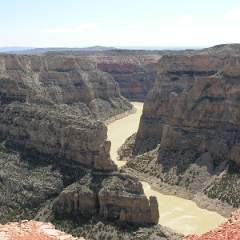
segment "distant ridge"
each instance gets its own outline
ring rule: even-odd
[[[240,55],[240,43],[234,43],[230,44],[224,44],[216,45],[212,47],[199,50],[199,53],[207,54],[224,55],[229,55],[233,56]]]
[[[77,51],[105,51],[116,50],[118,49],[113,47],[97,46],[90,46],[92,47],[80,48],[63,48],[59,47],[53,48],[41,48],[23,47],[6,47],[0,48],[0,53],[4,53],[21,54],[43,54],[49,52],[63,52],[72,51],[70,52]]]
[[[195,49],[187,48],[178,48],[172,49],[174,48],[164,49],[160,50],[160,49],[149,48],[149,49],[144,48],[140,49],[126,48],[121,48],[101,46],[98,45],[94,46],[80,48],[76,47],[77,48],[57,47],[42,48],[24,47],[0,47],[0,53],[16,54],[27,55],[39,55],[48,53],[52,54],[56,53],[65,54],[79,54],[85,52],[115,52],[124,53],[128,52],[132,53],[137,52],[135,53],[142,52],[157,52],[161,54],[196,54],[194,53],[202,54],[219,55],[223,55],[240,56],[240,43],[233,43],[231,44],[221,44],[206,48],[193,48]]]
[[[15,52],[22,51],[28,51],[34,49],[31,47],[0,47],[0,54],[1,52],[4,53],[12,52],[17,51]]]

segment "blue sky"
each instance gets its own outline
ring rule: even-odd
[[[0,7],[1,11],[0,18],[0,46],[22,46],[45,47],[81,47],[95,45],[116,46],[175,47],[208,46],[223,43],[240,42],[240,0],[146,0],[7,0],[0,0]]]

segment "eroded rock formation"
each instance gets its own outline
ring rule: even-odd
[[[107,140],[107,128],[101,120],[105,120],[131,109],[131,104],[120,94],[118,85],[109,74],[99,71],[95,65],[88,61],[75,56],[25,56],[1,55],[0,61],[0,164],[2,169],[0,173],[0,182],[1,192],[0,205],[2,221],[28,219],[36,217],[46,220],[52,220],[56,217],[64,218],[67,212],[71,213],[69,219],[77,215],[85,217],[101,216],[105,219],[117,220],[128,223],[149,224],[157,224],[158,207],[153,199],[148,200],[144,195],[139,182],[117,172],[117,168],[109,156],[110,144]],[[111,174],[116,174],[116,182]],[[111,186],[112,181],[119,184]],[[112,188],[108,189],[109,183]],[[122,188],[117,189],[118,185]]]
[[[90,175],[83,177],[80,182],[73,184],[64,189],[64,190],[54,202],[54,209],[58,216],[78,216],[79,213],[85,217],[91,217],[97,214],[99,214],[102,218],[115,221],[139,224],[156,224],[159,218],[158,211],[158,205],[155,198],[152,197],[149,201],[145,195],[144,195],[142,187],[138,180],[129,176],[118,174],[113,174],[112,176]]]
[[[132,150],[134,155],[142,154],[157,148],[152,159],[141,161],[144,157],[140,156],[128,165],[137,169],[141,166],[142,171],[158,177],[164,182],[186,188],[194,193],[202,191],[210,197],[225,201],[235,207],[239,206],[240,197],[237,189],[239,185],[235,180],[239,178],[239,146],[240,140],[239,136],[240,104],[239,100],[240,88],[240,57],[226,54],[209,54],[204,51],[200,53],[163,56],[157,67],[158,75],[154,88],[146,98],[141,121]]]
[[[103,72],[97,69],[95,64],[85,59],[71,56],[26,56],[4,55],[0,55],[0,101],[2,104],[11,102],[16,100],[20,102],[43,104],[65,104],[77,107],[81,110],[81,113],[87,115],[92,114],[92,117],[102,120],[131,109],[131,106],[127,100],[121,96],[118,85],[109,74]]]
[[[92,52],[86,52],[80,51],[60,53],[55,53],[57,56],[62,54],[67,55],[71,54],[81,59],[87,59],[91,62],[95,64],[97,68],[105,72],[110,74],[119,85],[122,95],[127,98],[133,100],[143,101],[150,89],[152,89],[156,76],[156,72],[155,68],[156,64],[161,57],[164,52],[156,51],[140,51],[118,50],[110,50],[112,51]]]
[[[156,74],[156,69],[155,71],[156,64],[161,57],[161,55],[157,53],[141,53],[140,51],[135,53],[133,52],[126,53],[124,52],[118,52],[110,54],[106,57],[97,57],[96,59],[98,68],[112,75],[115,80],[119,84],[122,94],[127,98],[133,100],[143,101],[147,94],[152,88],[155,80]]]

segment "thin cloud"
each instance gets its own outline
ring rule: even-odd
[[[44,29],[43,32],[54,33],[76,33],[90,31],[97,29],[98,25],[97,23],[86,23],[76,26],[60,27]]]

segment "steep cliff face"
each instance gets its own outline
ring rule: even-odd
[[[133,222],[145,224],[157,223],[156,218],[152,218],[152,208],[158,213],[158,208],[153,199],[149,200],[138,190],[135,195],[131,195],[131,189],[137,184],[141,187],[137,180],[131,182],[130,177],[125,177],[128,187],[125,188],[124,200],[133,204],[129,206],[122,203],[120,197],[105,191],[102,198],[106,197],[111,203],[104,204],[100,197],[100,187],[89,187],[85,180],[89,175],[93,186],[98,180],[93,177],[96,173],[102,181],[114,172],[122,179],[122,175],[117,172],[117,167],[109,157],[110,144],[107,140],[107,128],[104,123],[98,120],[104,120],[130,109],[131,105],[126,99],[121,96],[118,85],[110,75],[97,69],[95,65],[86,60],[71,56],[25,56],[3,55],[0,59],[0,162],[2,169],[0,175],[0,197],[1,221],[12,221],[26,218],[30,219],[39,216],[45,220],[49,218],[53,220],[57,212],[54,202],[64,202],[60,212],[68,212],[69,204],[76,201],[76,194],[68,194],[67,202],[63,201],[66,191],[76,185],[81,185],[81,189],[76,188],[76,193],[80,192],[78,212],[72,212],[71,217],[78,216],[85,216],[85,210],[91,212],[91,216],[99,216],[109,219],[119,209],[128,213],[123,217],[120,213],[122,222]],[[137,213],[148,216],[144,219],[136,220]],[[49,214],[45,214],[44,206],[49,206]],[[139,210],[130,206],[138,205]],[[81,190],[90,188],[87,192]],[[105,210],[99,210],[100,205]],[[141,200],[144,204],[139,206]],[[99,193],[99,199],[95,199]],[[106,216],[106,210],[110,211]],[[114,220],[119,220],[117,216]]]
[[[71,56],[28,56],[0,55],[0,100],[2,104],[11,102],[17,100],[21,102],[44,104],[65,104],[77,106],[81,109],[83,109],[85,114],[91,114],[98,119],[103,120],[125,111],[131,109],[130,103],[124,98],[120,94],[118,85],[109,74],[103,72],[97,69],[95,65],[85,59]]]
[[[219,55],[210,55],[205,53],[203,54],[165,56],[161,59],[158,65],[158,76],[154,87],[146,99],[140,125],[133,148],[133,154],[140,154],[154,149],[160,144],[155,158],[144,166],[145,171],[158,177],[170,184],[183,186],[195,192],[204,191],[208,196],[226,201],[234,206],[238,206],[239,193],[233,190],[238,183],[233,180],[239,177],[239,146],[240,140],[239,136],[240,104],[239,100],[240,86],[240,61],[239,57],[235,57]],[[228,178],[227,187],[220,187],[223,177]],[[139,164],[135,161],[135,165]],[[144,163],[139,162],[140,165]]]
[[[107,58],[97,58],[97,64],[98,68],[112,75],[115,80],[119,84],[121,91],[122,95],[129,99],[134,100],[143,101],[147,94],[152,88],[156,77],[156,72],[155,68],[157,63],[161,56],[157,54],[143,54],[139,53],[137,54],[128,54],[124,55],[118,54],[120,55],[111,56]]]
[[[53,161],[74,161],[92,169],[104,171],[113,171],[118,169],[110,159],[109,151],[111,143],[107,141],[107,128],[102,122],[90,120],[91,119],[81,116],[78,111],[70,111],[68,107],[61,108],[57,106],[45,106],[33,104],[26,104],[12,103],[0,108],[0,129],[1,137],[4,141],[6,146],[10,146],[12,148],[38,157],[41,155],[47,156]]]
[[[61,193],[54,203],[54,210],[58,217],[73,216],[83,215],[85,217],[91,217],[98,214],[105,219],[127,223],[144,224],[157,224],[159,216],[158,213],[158,205],[155,198],[151,197],[150,202],[144,194],[142,187],[138,180],[127,175],[113,174],[109,176],[91,175],[92,176],[87,175],[80,181],[69,186]]]
[[[65,55],[72,54],[82,59],[87,59],[96,65],[98,69],[110,74],[119,85],[122,95],[127,98],[131,100],[138,100],[143,101],[150,89],[152,89],[156,76],[156,72],[155,68],[156,64],[161,57],[162,53],[155,51],[139,51],[119,50],[113,51],[93,52],[71,52],[73,53],[66,52]]]

